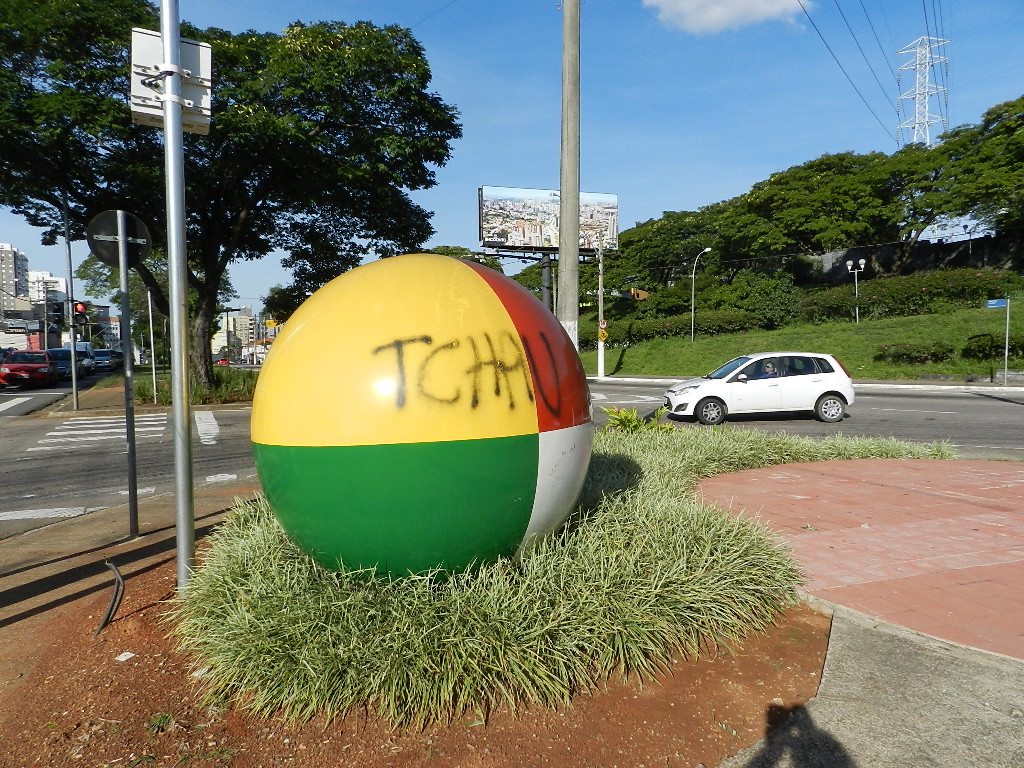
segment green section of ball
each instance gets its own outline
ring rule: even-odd
[[[305,552],[329,570],[377,567],[378,572],[401,576],[437,568],[459,572],[476,561],[486,561],[513,554],[521,542],[531,516],[537,484],[538,460],[538,434],[489,439],[389,445],[322,447],[253,444],[257,469],[267,500],[289,537]]]

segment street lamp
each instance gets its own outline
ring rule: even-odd
[[[849,272],[853,274],[855,283],[855,322],[859,324],[859,287],[858,276],[860,272],[864,271],[866,261],[862,258],[857,262],[858,266],[854,268],[854,262],[851,260],[846,261],[846,266]]]
[[[709,253],[712,249],[708,246],[695,257],[691,277],[691,342],[694,342],[695,330],[695,273],[700,256]]]

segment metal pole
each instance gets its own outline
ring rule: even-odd
[[[1007,386],[1008,370],[1009,348],[1010,311],[1010,297],[1007,295],[1006,302],[1006,320],[1005,329],[1004,352],[1003,386]]]
[[[542,302],[548,310],[553,310],[554,306],[552,300],[551,267],[551,262],[549,254],[545,253],[541,257],[540,265],[541,271],[542,288],[541,298]]]
[[[698,254],[695,258],[691,275],[691,342],[693,342],[695,337],[695,275],[698,262],[700,256],[710,252],[712,248],[708,247]]]
[[[79,397],[77,375],[77,341],[73,313],[73,302],[74,290],[69,215],[66,192],[62,192],[62,206],[68,287],[65,316],[69,327],[69,336],[71,344],[71,352],[70,359],[72,390],[73,410],[79,410]]]
[[[855,286],[855,323],[859,325],[859,282],[858,278],[860,270],[854,270]]]
[[[132,539],[139,535],[138,503],[135,427],[134,422],[133,367],[128,278],[127,213],[123,210],[117,210],[117,232],[120,302],[120,330],[125,376],[124,391],[127,457],[129,514],[129,535]]]
[[[579,0],[563,0],[563,39],[560,188],[559,225],[559,247],[557,317],[574,345],[578,350],[579,284],[579,208],[580,124],[580,19]]]
[[[149,320],[151,369],[152,375],[153,403],[157,404],[157,389],[156,358],[155,339],[153,322],[152,301],[151,292],[147,290],[148,316]]]
[[[181,84],[180,67],[180,24],[177,0],[162,0],[161,31],[164,62],[172,71],[165,73],[163,111],[165,150],[166,199],[170,298],[172,410],[173,417],[176,523],[177,580],[179,592],[185,592],[195,559],[194,503],[192,477],[190,388],[189,381],[187,252],[186,248],[183,126]]]
[[[604,283],[603,244],[599,243],[597,255],[598,261],[598,308],[599,330],[598,344],[597,377],[603,379],[605,376],[605,343],[601,337],[604,327]]]

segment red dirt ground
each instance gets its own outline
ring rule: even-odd
[[[166,637],[162,602],[172,597],[175,575],[173,561],[128,581],[125,599],[114,621],[97,637],[92,637],[108,603],[108,594],[79,599],[56,612],[5,629],[0,652],[0,670],[14,670],[0,682],[0,767],[228,766],[246,768],[350,766],[354,768],[526,768],[533,765],[567,768],[631,767],[711,768],[765,735],[767,713],[800,706],[816,694],[828,639],[830,617],[801,606],[788,612],[767,633],[753,636],[733,653],[722,651],[715,659],[676,662],[670,674],[656,683],[610,682],[605,690],[576,697],[571,707],[558,711],[535,709],[513,715],[499,711],[483,724],[474,715],[419,731],[395,731],[365,714],[330,723],[318,721],[296,726],[278,718],[258,718],[236,709],[215,713],[198,705],[198,689],[187,660]]]

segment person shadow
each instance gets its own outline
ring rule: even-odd
[[[790,707],[771,705],[766,711],[766,734],[761,748],[742,768],[856,768],[856,764],[843,747],[841,743],[826,731],[817,727],[806,708],[800,705]]]

